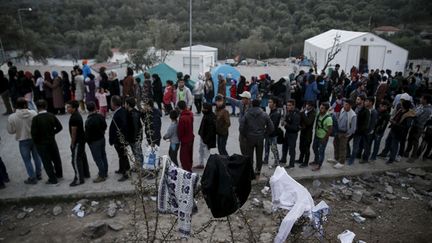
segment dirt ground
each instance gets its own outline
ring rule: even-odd
[[[312,181],[301,181],[300,183],[309,189],[314,198],[316,204],[323,200],[330,206],[331,211],[324,226],[324,235],[323,242],[339,242],[336,236],[346,230],[350,230],[356,234],[354,242],[361,240],[365,242],[431,242],[432,236],[431,224],[432,220],[432,186],[432,173],[428,172],[420,175],[409,174],[405,171],[373,175],[369,174],[357,177],[338,178]],[[72,211],[78,201],[54,202],[38,202],[22,204],[0,204],[0,242],[138,242],[144,242],[147,234],[142,205],[136,197],[129,196],[120,198],[86,199],[85,217],[81,218],[75,215]],[[187,240],[180,240],[175,224],[167,239],[173,242],[231,242],[231,232],[236,242],[272,242],[285,212],[269,212],[265,205],[271,202],[271,193],[264,195],[261,191],[265,185],[255,184],[248,201],[242,208],[242,213],[238,212],[230,217],[231,231],[226,218],[221,221],[212,221],[212,216],[201,195],[197,197],[198,212],[192,218],[193,236]],[[159,227],[157,234],[160,241],[173,225],[175,217],[171,215],[160,215],[158,222]],[[302,225],[295,225],[287,242],[318,242],[318,238],[302,236]],[[144,197],[149,226],[152,230],[156,224],[155,203],[153,197]],[[105,227],[99,238],[93,239],[84,233],[88,225],[96,222],[101,222],[114,227]],[[368,218],[362,223],[355,222],[351,214],[355,212],[361,213],[368,205],[377,214],[377,218]],[[107,208],[116,204],[116,215],[111,218],[107,216]],[[58,216],[53,216],[53,208],[60,205],[62,211]],[[361,200],[353,197],[359,190],[362,194]]]

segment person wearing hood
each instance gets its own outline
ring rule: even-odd
[[[161,79],[158,74],[153,74],[152,77],[153,82],[152,83],[153,95],[153,99],[154,101],[157,105],[159,110],[162,111],[163,90],[162,82]]]
[[[192,172],[193,158],[193,145],[194,141],[193,126],[193,113],[189,110],[185,101],[180,100],[177,105],[180,111],[180,116],[178,124],[178,136],[180,143],[180,161],[183,169],[187,171]],[[179,81],[179,86],[183,82]]]
[[[218,94],[220,94],[224,96],[225,98],[226,94],[226,83],[227,83],[224,77],[224,74],[220,73],[218,75]]]
[[[47,86],[52,90],[53,105],[54,109],[54,114],[65,114],[65,107],[64,103],[63,94],[62,81],[57,71],[53,71],[52,73],[53,81],[52,83],[46,81],[45,84]]]
[[[202,119],[198,133],[200,135],[199,158],[199,164],[193,168],[197,169],[203,169],[210,155],[210,150],[216,147],[216,116],[213,112],[212,108],[212,104],[208,103],[204,103],[202,111],[204,115]]]
[[[89,76],[87,75],[91,74],[91,70],[89,66],[88,65],[88,59],[87,61],[86,59],[82,61],[82,71],[84,80]]]
[[[305,85],[305,88],[304,101],[309,101],[315,104],[316,104],[318,94],[320,94],[320,91],[318,90],[317,83],[315,79],[315,75],[311,74],[310,74]]]
[[[395,114],[390,121],[390,131],[387,138],[386,145],[380,156],[385,157],[387,156],[388,152],[390,152],[390,157],[386,164],[391,164],[395,162],[399,149],[403,149],[402,142],[404,138],[406,138],[408,131],[412,125],[416,115],[415,111],[411,109],[411,102],[405,99],[401,99],[401,107],[397,110]]]
[[[17,99],[16,106],[17,107],[16,112],[12,114],[8,117],[8,121],[7,128],[9,134],[15,134],[15,138],[19,143],[19,148],[21,156],[24,162],[28,177],[24,182],[26,184],[36,184],[41,178],[41,160],[31,137],[31,125],[33,117],[37,115],[36,111],[30,110],[28,109],[27,102],[24,98],[21,97]],[[31,160],[33,156],[34,167]]]
[[[214,96],[214,85],[213,80],[211,76],[210,72],[206,72],[205,74],[204,89],[204,95],[206,102],[212,104]]]
[[[246,113],[242,119],[240,119],[240,136],[246,137],[246,153],[253,161],[253,155],[255,150],[256,156],[256,161],[255,174],[257,180],[261,173],[262,162],[263,156],[263,152],[264,138],[269,135],[274,131],[274,127],[273,123],[268,114],[263,111],[260,107],[261,101],[259,100],[252,100],[252,106]]]

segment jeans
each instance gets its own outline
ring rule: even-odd
[[[349,159],[348,164],[351,165],[353,164],[357,154],[359,152],[360,148],[360,144],[362,140],[365,141],[365,139],[366,135],[354,135],[353,138],[353,148],[351,152],[350,158]]]
[[[281,163],[285,163],[288,151],[289,151],[290,159],[290,163],[289,161],[290,166],[294,166],[296,154],[296,143],[298,135],[298,133],[285,133],[285,137],[284,138],[285,140],[283,144],[282,150],[282,154]]]
[[[231,103],[232,113],[234,116],[236,113],[236,105],[233,103]]]
[[[348,140],[347,134],[345,131],[344,133],[340,132],[339,134],[338,132],[334,138],[333,145],[334,143],[334,154],[335,160],[342,164],[345,164],[346,157],[346,153]]]
[[[308,132],[303,132],[302,130],[300,137],[300,150],[299,163],[303,165],[308,165],[310,157],[310,148],[312,141],[312,131]]]
[[[390,132],[389,137],[390,135],[390,156],[389,160],[390,162],[394,162],[396,158],[397,154],[398,153],[401,141],[397,138],[393,132]]]
[[[274,164],[277,165],[279,164],[279,154],[277,144],[277,136],[273,137],[270,137],[265,139],[265,149],[264,162],[268,163],[270,151],[270,149],[274,156]]]
[[[200,165],[204,166],[206,163],[210,155],[210,150],[207,145],[207,144],[204,143],[202,139],[200,139],[199,154],[199,165]]]
[[[380,145],[383,135],[384,134],[374,134],[373,139],[372,138],[373,143],[373,147],[372,154],[370,159],[372,160],[376,160],[377,155],[379,151]],[[372,142],[370,143],[372,146]]]
[[[180,147],[180,144],[176,143],[178,144],[172,144],[171,142],[169,149],[169,156],[172,162],[178,166],[179,165],[178,162],[178,158],[177,160],[178,155],[178,151]]]
[[[136,161],[137,162],[138,162],[141,167],[143,166],[144,158],[143,151],[141,145],[142,145],[141,141],[138,141],[130,145],[134,156]]]
[[[228,152],[226,150],[227,138],[228,140],[228,135],[225,136],[221,135],[217,135],[217,143],[218,151],[220,155],[228,155]]]
[[[102,138],[102,139],[88,143],[93,159],[95,162],[97,166],[99,171],[98,174],[100,177],[106,178],[108,174],[108,165],[106,152],[105,147],[105,138]]]
[[[315,156],[314,162],[317,164],[321,167],[323,163],[325,155],[325,151],[328,141],[328,139],[326,140],[319,138],[315,136],[313,143],[313,149]]]
[[[264,138],[254,138],[252,139],[248,139],[248,143],[246,144],[247,148],[247,157],[248,155],[251,159],[252,162],[253,160],[253,156],[255,150],[256,156],[256,167],[255,172],[256,174],[260,174],[262,166],[262,161]]]
[[[36,178],[36,177],[41,175],[41,160],[36,148],[34,144],[33,143],[32,139],[26,139],[28,140],[23,140],[19,141],[19,148],[21,156],[24,162],[27,173],[30,178]],[[31,161],[31,160],[33,156],[34,166],[34,168]]]

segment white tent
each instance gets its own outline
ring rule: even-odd
[[[218,59],[218,49],[213,47],[202,45],[193,45],[192,48],[192,52],[196,52],[207,53],[211,54],[213,58],[213,65],[215,65]],[[189,46],[181,48],[182,51],[189,51],[190,49],[190,47]]]
[[[394,72],[399,71],[403,72],[408,58],[408,51],[380,37],[368,32],[358,32],[332,29],[304,41],[304,55],[307,57],[316,61],[318,70],[322,70],[327,60],[328,55],[333,45],[335,37],[339,35],[340,46],[341,50],[330,63],[328,67],[333,67],[339,63],[342,70],[349,71],[354,65],[361,70],[370,69],[390,69]]]

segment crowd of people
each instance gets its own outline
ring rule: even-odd
[[[251,158],[255,165],[255,176],[259,177],[264,163],[271,167],[277,166],[309,168],[316,172],[322,168],[329,139],[333,137],[334,156],[326,159],[337,169],[354,164],[357,158],[360,164],[370,163],[379,157],[388,158],[386,163],[391,164],[405,157],[411,162],[423,155],[423,159],[430,159],[432,147],[432,110],[429,80],[417,69],[404,76],[400,71],[394,74],[389,70],[359,70],[354,67],[347,73],[339,70],[339,64],[329,73],[316,73],[313,69],[290,74],[288,78],[273,80],[267,73],[247,80],[243,75],[237,80],[230,74],[219,73],[217,85],[208,71],[195,82],[191,81],[189,75],[177,74],[177,80],[167,80],[165,87],[157,74],[144,73],[144,80],[135,77],[132,68],[127,68],[127,76],[119,82],[115,72],[107,73],[103,66],[95,76],[85,60],[81,66],[75,66],[68,76],[67,71],[42,73],[36,69],[35,73],[20,71],[10,62],[7,76],[0,71],[0,91],[8,118],[7,132],[15,135],[28,177],[24,182],[28,184],[35,184],[42,179],[42,164],[48,177],[47,184],[57,184],[59,179],[63,177],[61,159],[55,137],[63,128],[56,115],[70,114],[68,126],[70,137],[71,160],[75,175],[69,186],[79,186],[90,176],[85,144],[89,147],[98,170],[94,183],[104,182],[108,175],[108,159],[106,154],[105,130],[109,129],[108,142],[117,151],[119,168],[114,172],[120,175],[119,182],[128,180],[131,171],[139,169],[132,166],[128,150],[132,151],[134,160],[141,169],[146,162],[143,153],[143,139],[151,147],[160,146],[162,140],[170,143],[167,153],[173,163],[187,171],[203,169],[210,155],[210,150],[216,148],[219,155],[230,155],[226,149],[231,119],[239,118],[239,133],[238,142],[241,154]],[[199,141],[198,162],[193,163],[194,125],[195,116],[192,111],[195,104],[196,117],[202,117],[198,131]],[[9,181],[6,169],[0,157],[0,189]],[[166,132],[162,131],[162,115],[169,116],[171,122]],[[109,128],[106,121],[108,114],[112,117]],[[311,145],[315,157],[310,159]],[[85,122],[82,116],[84,112],[88,114]],[[384,149],[379,151],[384,137]],[[295,153],[299,143],[300,155]],[[269,161],[271,151],[274,161]]]

